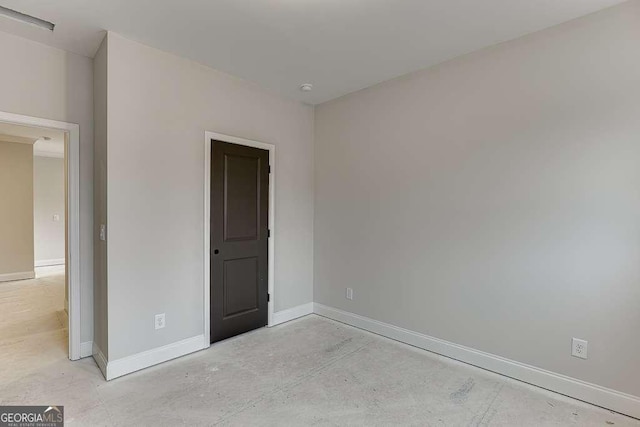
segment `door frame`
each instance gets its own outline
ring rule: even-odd
[[[65,161],[67,169],[66,191],[67,195],[66,213],[68,220],[66,231],[67,242],[65,263],[66,273],[69,289],[69,305],[68,309],[69,323],[68,343],[69,347],[68,352],[70,360],[77,360],[81,358],[81,295],[80,272],[81,259],[80,246],[80,228],[79,221],[80,217],[79,200],[80,165],[79,148],[80,137],[78,124],[4,112],[0,111],[0,122],[5,123],[59,130],[66,132],[66,152]]]
[[[204,146],[204,252],[204,299],[203,303],[204,335],[204,347],[208,348],[210,344],[210,256],[211,244],[210,240],[211,198],[210,192],[211,176],[211,160],[212,140],[230,143],[238,145],[262,149],[269,151],[269,163],[271,170],[269,181],[269,193],[268,226],[270,233],[268,244],[268,290],[270,297],[268,304],[268,321],[267,326],[272,326],[275,300],[274,290],[275,252],[275,173],[276,169],[275,160],[275,145],[209,131],[205,131]]]

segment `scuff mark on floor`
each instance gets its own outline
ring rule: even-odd
[[[335,352],[343,347],[352,341],[352,338],[348,338],[344,340],[330,346],[325,349],[325,353],[330,353]]]
[[[450,394],[450,399],[454,402],[459,404],[465,402],[468,398],[469,394],[475,385],[475,381],[473,378],[469,378],[468,380],[464,382],[460,388],[456,391]]]

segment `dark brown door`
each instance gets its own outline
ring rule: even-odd
[[[211,207],[211,285],[210,300],[211,314],[210,319],[211,343],[218,341],[267,325],[268,316],[268,207],[269,151],[212,140]]]

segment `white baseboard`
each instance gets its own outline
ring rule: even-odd
[[[106,362],[106,371],[105,378],[109,380],[170,360],[203,349],[204,338],[202,334],[181,341],[126,357]]]
[[[0,274],[0,282],[20,280],[31,279],[35,278],[35,272],[33,271],[29,271],[25,272],[21,272],[11,273]]]
[[[89,357],[93,355],[93,343],[92,341],[88,341],[86,342],[82,342],[80,346],[80,358],[84,358]]]
[[[627,394],[515,361],[429,336],[355,314],[319,304],[314,302],[314,313],[359,328],[417,347],[436,353],[503,375],[608,409],[640,419],[640,397]]]
[[[93,344],[93,356],[94,360],[105,378],[106,380],[107,378],[107,360],[100,348],[99,348],[95,342]]]
[[[288,309],[277,312],[273,314],[273,320],[271,326],[275,326],[279,324],[287,322],[295,319],[301,317],[314,313],[314,303],[307,303]]]
[[[36,260],[34,264],[36,268],[37,267],[42,267],[49,266],[64,265],[65,263],[65,258],[61,258],[59,259],[54,259]]]

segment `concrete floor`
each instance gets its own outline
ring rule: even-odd
[[[250,426],[354,425],[545,426],[571,425],[582,426],[640,426],[639,421],[485,371],[313,315],[272,328],[266,328],[219,343],[209,349],[108,382],[104,380],[91,358],[69,363],[63,350],[54,342],[55,317],[48,315],[49,324],[43,319],[22,321],[31,326],[22,328],[18,321],[2,325],[0,404],[64,405],[68,425],[106,426],[123,425],[145,426],[206,425]],[[23,282],[25,291],[39,308],[46,300],[57,301],[60,292],[45,288],[53,284],[50,278],[34,294],[37,284]],[[0,285],[0,320],[12,322],[6,312],[21,296],[16,296],[16,285]],[[14,337],[12,327],[30,331],[31,338]],[[12,349],[28,357],[11,354]],[[59,312],[59,304],[50,311]],[[36,336],[48,337],[41,341]]]

